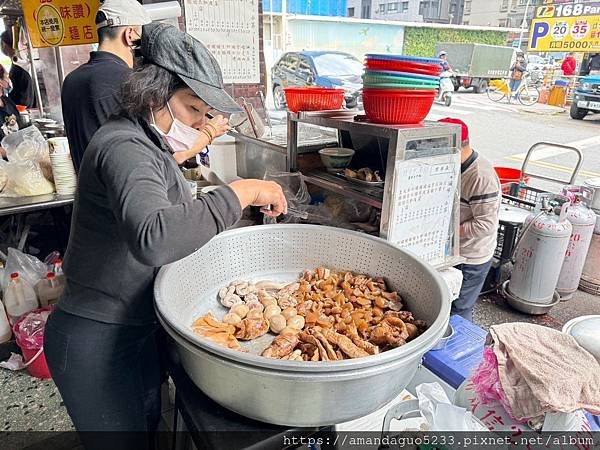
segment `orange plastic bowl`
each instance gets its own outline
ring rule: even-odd
[[[284,90],[288,109],[293,112],[306,111],[335,110],[341,109],[344,101],[344,91],[340,89],[311,87],[298,87],[294,88],[285,88]]]

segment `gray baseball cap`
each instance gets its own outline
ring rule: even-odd
[[[98,12],[103,12],[106,17],[105,21],[96,24],[97,29],[105,27],[132,26],[142,26],[151,23],[151,18],[142,5],[135,0],[105,0],[100,6]]]
[[[240,112],[242,109],[229,94],[225,92],[221,70],[217,61],[205,45],[188,34],[171,25],[156,22],[144,26],[142,36],[141,52],[146,62],[155,64],[179,76],[186,85],[200,98],[208,105],[215,110],[226,113]]]

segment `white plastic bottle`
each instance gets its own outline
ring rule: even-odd
[[[32,286],[15,272],[10,275],[10,280],[6,289],[4,299],[9,320],[12,326],[23,315],[39,306],[36,294]]]
[[[41,307],[51,305],[57,302],[64,289],[64,285],[63,280],[56,276],[55,272],[48,272],[45,278],[41,280],[37,283],[35,288]]]
[[[3,304],[0,300],[0,344],[4,343],[10,340],[12,334],[12,330]]]

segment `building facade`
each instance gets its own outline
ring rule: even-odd
[[[282,13],[284,2],[286,7],[286,12],[290,14],[312,15],[319,16],[346,16],[347,12],[347,0],[263,0],[263,9],[265,13]]]
[[[392,20],[410,22],[449,23],[461,25],[465,0],[348,0],[347,5],[347,16],[351,17],[365,19]]]
[[[520,28],[525,20],[525,29],[529,26],[530,21],[533,17],[537,6],[543,4],[545,0],[464,0],[463,24],[468,25],[511,27]]]

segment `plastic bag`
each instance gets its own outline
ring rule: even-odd
[[[18,272],[23,279],[28,282],[31,286],[35,286],[38,282],[46,276],[48,269],[44,263],[35,257],[24,253],[14,248],[9,248],[3,277],[1,279],[2,290],[4,290],[8,283],[11,273]]]
[[[26,314],[26,316],[17,323],[14,329],[16,339],[19,341],[20,345],[24,343],[30,347],[39,348],[43,346],[44,338],[44,330],[47,319],[52,309],[48,308],[46,309],[36,310]]]
[[[26,161],[24,162],[10,162],[7,164],[8,178],[4,187],[0,195],[7,197],[17,197],[32,196],[50,194],[54,192],[54,185],[45,177],[40,165],[32,161]]]
[[[1,142],[1,146],[6,150],[7,158],[9,162],[22,162],[31,161],[37,163],[44,159],[50,162],[48,144],[39,130],[34,125],[6,136]]]
[[[8,181],[8,163],[0,158],[0,193],[3,191]]]
[[[416,387],[416,391],[419,402],[419,408],[421,413],[430,425],[430,431],[467,431],[471,432],[480,431],[489,431],[486,427],[474,419],[473,415],[464,408],[456,406],[451,403],[442,387],[437,383],[424,383]]]
[[[486,345],[483,352],[483,357],[482,361],[470,378],[479,399],[484,404],[500,403],[512,419],[516,420],[513,415],[509,404],[504,393],[499,376],[497,358],[492,348]]]
[[[268,181],[274,181],[280,185],[286,198],[289,207],[301,212],[307,212],[311,198],[308,189],[301,173],[277,172],[266,172],[264,179]],[[299,223],[302,219],[295,215],[290,214],[276,219],[265,216],[264,223]]]
[[[8,160],[10,164],[17,163],[33,163],[39,167],[44,178],[50,182],[54,181],[48,145],[40,131],[34,125],[6,136],[2,141],[1,145],[6,151]]]

